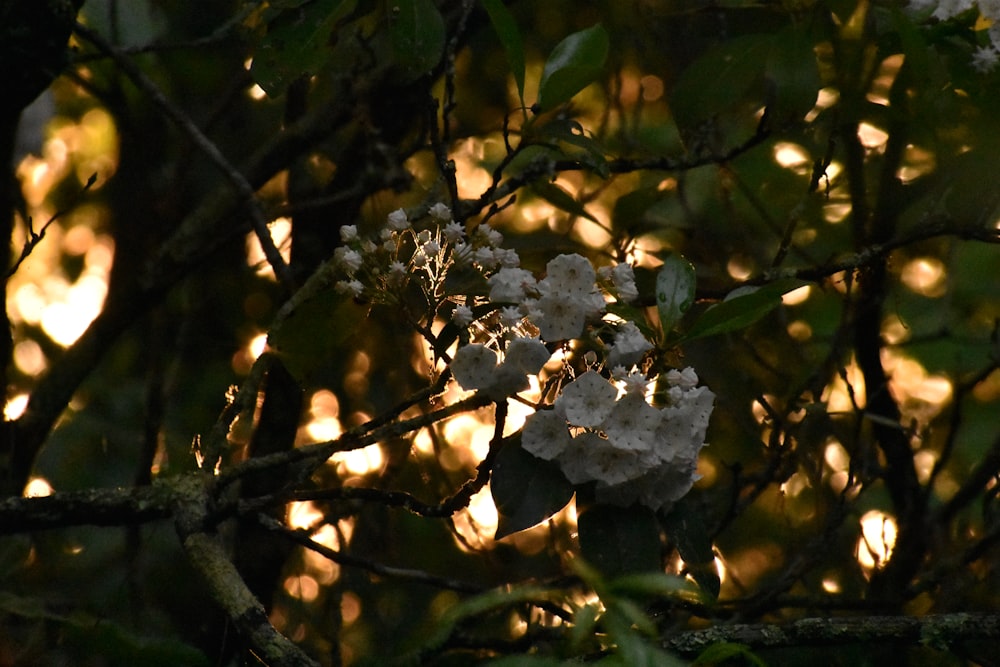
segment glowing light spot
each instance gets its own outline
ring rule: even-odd
[[[47,480],[41,477],[32,477],[26,486],[23,493],[24,497],[42,497],[51,495],[53,493],[53,489]]]
[[[645,101],[657,101],[664,95],[664,84],[661,78],[654,75],[646,75],[640,78],[640,84],[642,87],[642,96]]]
[[[305,602],[312,602],[317,598],[320,590],[318,582],[312,577],[308,575],[299,575],[289,577],[285,580],[284,585],[285,591],[290,595]]]
[[[903,267],[900,278],[903,283],[912,291],[926,297],[935,298],[945,295],[946,271],[943,263],[935,257],[924,257],[912,260]]]
[[[845,368],[843,374],[839,374],[827,385],[822,400],[827,402],[829,413],[840,413],[853,411],[852,395],[859,406],[864,406],[866,397],[863,375],[854,358]]]
[[[254,233],[249,233],[246,238],[246,254],[248,266],[255,268],[256,274],[276,281],[273,270],[267,260],[259,241]],[[286,262],[290,261],[291,231],[291,220],[285,216],[276,219],[270,223],[269,230],[272,241],[279,250],[283,258]]]
[[[804,490],[810,487],[808,478],[800,472],[796,472],[791,475],[788,480],[781,484],[781,488],[782,492],[791,497],[796,497]]]
[[[811,160],[806,150],[797,144],[789,142],[777,142],[773,149],[773,158],[781,167],[795,171],[798,173],[808,173],[811,169]]]
[[[804,342],[810,339],[813,333],[811,326],[806,322],[802,320],[795,320],[787,325],[787,331],[790,337],[799,342]]]
[[[357,621],[360,616],[362,607],[360,598],[355,594],[350,592],[346,592],[341,595],[341,618],[344,625],[348,626]]]
[[[36,376],[45,370],[47,366],[47,360],[41,346],[35,341],[28,338],[17,343],[14,348],[13,355],[13,359],[16,366],[23,374],[30,376]]]
[[[823,217],[826,222],[830,224],[837,224],[843,221],[852,210],[851,204],[847,203],[830,203],[823,206]]]
[[[323,518],[323,513],[310,501],[298,501],[290,503],[288,509],[286,522],[290,528],[298,529],[308,529],[320,522]]]
[[[789,306],[798,305],[803,303],[808,299],[811,294],[811,285],[805,285],[787,293],[782,296],[782,301],[784,305]]]
[[[863,122],[858,125],[857,135],[860,142],[864,147],[871,150],[883,149],[888,139],[888,133],[881,129],[867,123]]]
[[[252,355],[254,359],[258,358],[265,350],[267,343],[267,333],[261,333],[254,337],[250,342],[248,346],[250,354]]]
[[[832,439],[828,441],[824,451],[824,460],[827,466],[834,471],[846,471],[850,463],[850,455],[839,441]]]
[[[814,108],[805,116],[806,122],[811,123],[815,120],[822,111],[831,107],[839,100],[839,91],[832,88],[821,88],[818,92]]]
[[[379,470],[384,463],[384,456],[378,443],[362,448],[335,454],[331,459],[341,464],[347,473],[354,475],[364,475]]]
[[[743,258],[733,255],[727,264],[727,271],[734,280],[742,281],[747,279],[752,275],[754,268],[754,262],[748,258]]]
[[[914,455],[914,464],[917,474],[919,480],[922,484],[928,482],[932,471],[937,459],[936,453],[925,449],[918,452]]]
[[[335,439],[341,435],[343,431],[339,418],[339,402],[335,394],[328,390],[319,390],[313,394],[310,400],[310,414],[312,418],[306,426],[306,432],[311,439],[316,442],[326,441]]]
[[[904,321],[895,314],[890,314],[882,323],[881,333],[886,342],[892,345],[897,345],[904,342],[910,338],[910,330]]]
[[[840,584],[836,579],[831,577],[826,577],[822,582],[822,587],[825,592],[829,594],[837,594],[841,592],[842,588]]]
[[[868,575],[873,571],[883,569],[891,557],[897,534],[897,526],[893,517],[877,510],[872,510],[861,516],[861,535],[857,543],[856,555],[859,563]]]

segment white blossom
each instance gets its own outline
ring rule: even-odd
[[[353,297],[358,297],[364,292],[364,286],[359,280],[349,280],[351,281],[341,280],[336,283],[335,288],[338,292],[346,294]]]
[[[339,231],[342,242],[346,243],[350,243],[358,238],[358,231],[356,225],[345,225],[340,227],[340,231]]]
[[[389,214],[387,218],[387,223],[392,230],[399,231],[403,231],[411,226],[404,209],[399,208]]]
[[[633,322],[628,321],[615,334],[613,343],[608,354],[608,364],[613,366],[618,364],[629,366],[637,364],[647,352],[654,348]]]
[[[455,307],[451,318],[453,322],[459,326],[464,327],[468,326],[473,321],[474,317],[473,311],[468,306],[461,304]]]
[[[972,56],[972,66],[978,72],[982,74],[987,74],[995,69],[1000,57],[997,50],[993,46],[977,47]]]
[[[527,418],[522,434],[522,446],[526,451],[539,458],[551,460],[562,454],[571,443],[571,437],[565,420],[553,411],[548,410],[534,412]]]
[[[470,344],[459,348],[454,355],[450,368],[455,379],[463,389],[470,390],[487,388],[495,379],[495,374],[497,367],[497,353],[481,344]]]
[[[611,271],[611,279],[614,285],[618,297],[620,301],[628,303],[636,300],[639,296],[635,281],[633,266],[623,263],[615,266]]]
[[[362,265],[363,259],[360,253],[353,249],[341,246],[335,249],[334,254],[334,263],[343,270],[348,276],[352,276]]]
[[[564,387],[555,404],[557,409],[563,414],[571,425],[580,427],[595,428],[601,425],[614,408],[617,391],[608,381],[595,371],[588,371]]]
[[[528,270],[506,267],[501,269],[489,278],[488,283],[490,287],[490,301],[494,303],[522,303],[525,299],[527,290],[534,288],[535,282],[534,276]]]
[[[452,220],[452,213],[450,208],[443,203],[439,202],[430,207],[428,212],[433,219],[442,222],[448,222]]]
[[[465,229],[463,225],[457,222],[451,221],[443,228],[442,233],[444,237],[448,242],[453,243],[460,241],[465,237]]]

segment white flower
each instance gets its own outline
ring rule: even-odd
[[[451,243],[455,243],[461,240],[465,237],[465,229],[462,224],[453,221],[447,224],[442,231],[444,238]]]
[[[340,237],[343,243],[348,243],[357,239],[358,237],[358,231],[356,225],[345,225],[340,228]]]
[[[619,365],[631,366],[637,364],[648,351],[654,348],[643,335],[634,322],[628,321],[617,331],[614,337],[614,342],[608,354],[607,363],[612,366]]]
[[[528,271],[522,269],[504,267],[488,279],[488,283],[490,287],[490,301],[494,303],[520,303],[525,299],[526,290],[534,288],[535,282],[534,276]]]
[[[644,396],[640,394],[627,394],[616,403],[611,413],[601,427],[606,434],[611,445],[616,448],[634,451],[651,451],[656,443],[657,430],[662,420],[660,411],[647,403]]]
[[[557,458],[560,468],[568,480],[573,484],[580,484],[592,481],[596,479],[592,474],[590,459],[602,448],[607,444],[594,432],[585,432],[571,439],[565,449]]]
[[[401,262],[397,260],[390,263],[389,268],[390,276],[397,277],[402,277],[406,275],[407,271],[406,266]]]
[[[692,367],[687,367],[682,372],[672,368],[666,375],[666,380],[671,387],[677,386],[684,390],[691,389],[697,386],[699,379],[696,373]]]
[[[437,240],[431,239],[424,243],[421,247],[423,253],[429,256],[437,255],[441,249],[440,245]]]
[[[392,230],[401,231],[410,227],[410,224],[404,209],[399,208],[389,214],[387,218],[388,225]]]
[[[518,254],[514,249],[494,248],[494,258],[501,267],[515,268],[520,266],[520,259]]]
[[[644,374],[638,371],[632,371],[620,379],[624,385],[624,391],[628,394],[636,394],[641,396],[645,396],[646,390],[649,382]],[[624,370],[620,365],[616,369],[620,368]]]
[[[454,310],[451,318],[453,322],[459,326],[464,327],[468,326],[473,321],[474,317],[473,311],[468,306],[464,305],[457,305]]]
[[[430,207],[429,211],[428,211],[431,217],[441,222],[447,222],[452,220],[452,212],[448,206],[439,202]]]
[[[458,349],[453,358],[451,366],[452,374],[461,387],[466,390],[481,389],[488,387],[494,382],[497,365],[497,356],[494,351],[480,344],[469,344]]]
[[[611,271],[611,279],[615,287],[619,300],[626,303],[631,302],[637,299],[639,295],[635,282],[633,267],[628,264],[623,263],[615,266]]]
[[[563,414],[571,425],[580,427],[593,428],[599,427],[614,409],[617,390],[608,381],[595,371],[587,371],[565,387],[555,403],[556,408]]]
[[[977,48],[973,54],[972,59],[972,65],[980,74],[987,74],[995,69],[997,64],[1000,59],[1000,55],[995,48],[991,46]]]
[[[508,343],[503,364],[512,368],[525,375],[536,375],[548,361],[551,355],[549,351],[539,339],[527,337],[519,337],[513,339]]]
[[[526,451],[539,458],[551,460],[562,454],[571,443],[571,437],[564,419],[551,410],[534,412],[527,419],[522,434],[522,446]]]
[[[360,281],[356,280],[346,281],[343,280],[336,283],[335,288],[338,292],[346,294],[353,297],[358,297],[364,292],[364,286]]]
[[[488,270],[496,267],[497,263],[492,248],[488,247],[479,247],[473,253],[473,260],[483,268]]]
[[[334,261],[347,275],[351,276],[359,269],[363,261],[362,255],[355,250],[342,246],[335,249],[334,254]]]
[[[517,326],[521,321],[523,317],[519,309],[513,306],[508,306],[501,308],[499,315],[500,322],[504,326],[510,328]]]
[[[479,226],[476,231],[476,233],[483,243],[492,248],[499,247],[503,241],[503,235],[488,225],[484,224]]]
[[[418,268],[422,268],[426,265],[428,261],[428,257],[421,251],[417,251],[413,256],[411,261],[414,267]]]
[[[568,298],[559,298],[553,295],[549,295],[532,302],[528,314],[529,319],[538,328],[543,339],[551,342],[575,338],[581,334],[587,319],[585,310]]]
[[[549,261],[546,267],[546,277],[544,281],[551,291],[569,295],[588,294],[595,291],[596,274],[592,265],[585,257],[575,254],[562,254]]]

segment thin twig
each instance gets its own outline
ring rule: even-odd
[[[28,228],[28,237],[23,247],[20,255],[8,272],[6,276],[7,279],[11,278],[16,272],[20,266],[28,257],[37,245],[44,239],[47,229],[58,219],[67,213],[78,204],[82,197],[96,182],[97,178],[97,173],[90,175],[86,183],[68,207],[56,212],[41,228],[37,233],[33,230],[30,217],[27,222]]]

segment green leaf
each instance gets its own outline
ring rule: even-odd
[[[739,288],[730,293],[724,301],[709,308],[698,318],[684,336],[682,340],[689,340],[743,329],[761,318],[780,304],[782,295],[806,284],[803,280],[783,279],[759,288]]]
[[[518,91],[520,102],[522,107],[526,106],[524,100],[525,70],[525,56],[522,38],[517,25],[512,15],[501,0],[481,0],[484,7],[489,15],[493,27],[498,36],[506,54]]]
[[[631,573],[661,570],[660,555],[659,528],[654,515],[648,508],[637,506],[626,508],[604,505],[592,505],[584,509],[578,517],[578,529],[581,553],[585,561],[596,568],[605,577],[614,577]]]
[[[390,34],[395,62],[407,80],[414,80],[429,73],[439,62],[443,53],[446,39],[446,31],[443,18],[432,0],[394,0],[390,5]]]
[[[608,178],[611,174],[603,151],[593,137],[587,135],[579,122],[569,118],[556,118],[533,130],[532,139],[547,143],[550,138],[579,148],[582,152],[574,152],[560,151],[572,159],[576,159],[591,167],[601,178]]]
[[[773,36],[766,34],[753,34],[734,38],[709,51],[691,64],[681,75],[671,94],[671,108],[680,127],[691,129],[729,109],[745,99],[752,90],[760,85],[766,62],[772,46]]]
[[[657,276],[656,283],[656,300],[662,331],[666,334],[673,329],[693,303],[695,296],[696,280],[694,267],[680,255],[672,254],[667,256]]]
[[[555,47],[544,66],[540,83],[538,105],[543,110],[549,110],[567,101],[600,76],[609,51],[609,37],[606,30],[599,24],[589,28],[569,35]]]
[[[251,68],[251,74],[258,85],[271,97],[279,96],[290,83],[300,77],[315,74],[328,62],[332,52],[330,44],[340,21],[355,9],[358,0],[316,0],[308,3],[285,3],[288,9],[279,13],[269,21],[266,34],[255,51]]]
[[[302,386],[309,386],[312,372],[328,361],[355,332],[366,316],[364,308],[343,296],[327,290],[313,295],[302,302],[284,319],[274,326],[268,334],[268,346],[275,352],[298,383]]]
[[[714,598],[718,598],[721,583],[715,568],[715,556],[707,529],[701,516],[689,499],[683,498],[674,504],[669,513],[662,517],[664,528],[668,536],[672,540],[694,579],[703,590]]]
[[[553,183],[543,180],[539,180],[531,184],[530,188],[533,192],[558,208],[576,216],[586,218],[594,222],[598,222],[598,220],[586,210],[584,206],[565,190],[561,187]]]
[[[734,658],[741,658],[740,664],[749,664],[755,667],[767,667],[767,663],[759,657],[746,645],[729,642],[724,642],[711,645],[699,654],[692,663],[693,667],[707,667],[723,664]]]
[[[661,572],[645,572],[626,575],[615,579],[608,584],[608,589],[612,594],[633,597],[647,597],[666,598],[689,602],[705,604],[706,600],[703,592],[686,579]]]
[[[490,487],[499,515],[499,523],[494,539],[500,539],[514,533],[531,527],[547,519],[566,505],[573,496],[574,489],[555,463],[534,457],[519,446],[508,444],[498,453],[491,479]]]
[[[771,118],[779,127],[793,121],[799,121],[814,107],[821,84],[813,43],[803,26],[797,25],[790,25],[775,35],[765,68],[765,76],[769,85],[768,112]]]

